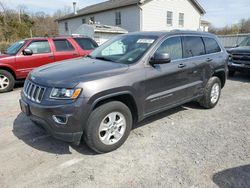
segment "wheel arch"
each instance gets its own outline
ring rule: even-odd
[[[0,70],[4,70],[9,72],[13,75],[14,79],[16,79],[16,75],[14,70],[12,68],[5,66],[0,65]]]
[[[134,122],[137,122],[139,119],[139,111],[138,106],[136,102],[135,98],[134,98],[132,93],[128,91],[124,91],[124,92],[115,93],[115,94],[106,95],[95,100],[91,108],[91,112],[92,111],[98,107],[108,102],[113,101],[118,101],[123,103],[130,109],[133,119]]]
[[[223,88],[225,85],[227,77],[225,71],[223,70],[217,70],[217,72],[216,70],[212,76],[215,76],[219,78],[221,82],[221,87]]]

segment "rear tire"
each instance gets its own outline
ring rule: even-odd
[[[203,97],[200,101],[199,104],[203,107],[207,109],[210,109],[214,108],[217,104],[220,98],[221,92],[221,82],[219,78],[217,77],[213,77],[211,78],[210,78],[205,88],[205,93]]]
[[[114,102],[109,102],[98,107],[92,112],[87,123],[85,131],[84,139],[87,145],[92,149],[98,153],[107,153],[113,151],[117,149],[125,142],[129,135],[131,130],[133,121],[131,112],[129,108],[123,103],[116,101],[112,101]]]
[[[9,72],[5,70],[0,70],[0,93],[8,92],[13,90],[15,84],[15,80],[13,75]]]

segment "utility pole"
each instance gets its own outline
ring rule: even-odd
[[[18,14],[19,20],[20,25],[21,23],[21,9],[19,9]]]
[[[30,37],[33,38],[33,33],[31,27],[30,30]]]

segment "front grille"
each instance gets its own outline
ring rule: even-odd
[[[234,54],[232,55],[233,61],[241,63],[242,62],[250,62],[250,54]]]
[[[24,87],[23,92],[26,97],[31,100],[38,103],[41,103],[44,94],[46,89],[45,87],[42,87],[33,83],[29,81],[26,81]]]

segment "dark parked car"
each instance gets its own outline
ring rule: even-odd
[[[53,64],[36,69],[27,77],[20,101],[22,111],[34,122],[43,127],[55,137],[62,140],[79,144],[83,136],[88,146],[99,153],[111,152],[121,146],[127,138],[134,123],[160,112],[191,101],[197,101],[204,107],[208,109],[215,107],[220,97],[221,89],[225,84],[226,80],[228,55],[224,48],[219,44],[217,38],[213,35],[206,33],[177,31],[173,32],[143,32],[121,35],[109,41],[95,50],[87,57]]]
[[[230,54],[228,66],[229,66],[229,72],[230,76],[232,76],[234,75],[236,71],[243,72],[249,72],[250,70],[250,37],[249,37],[245,39],[242,42],[234,48],[228,50],[229,55]]]
[[[11,91],[13,88],[16,80],[25,79],[29,72],[38,67],[44,65],[58,61],[85,56],[92,52],[94,48],[98,47],[97,43],[90,38],[86,37],[78,36],[71,36],[67,37],[45,38],[34,38],[22,40],[17,42],[13,44],[7,49],[5,53],[0,55],[0,93]]]

